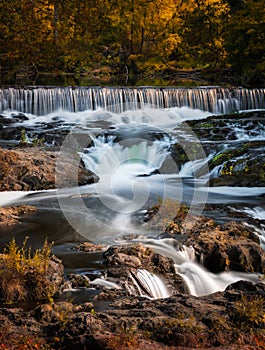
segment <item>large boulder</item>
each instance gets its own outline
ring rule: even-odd
[[[8,150],[0,148],[0,190],[3,191],[13,190],[11,191],[20,190],[26,191],[31,190],[40,190],[53,189],[57,186],[69,186],[82,185],[99,181],[98,180],[97,176],[86,168],[80,159],[78,154],[69,152],[64,157],[64,162],[60,161],[58,164],[58,159],[62,160],[60,153],[52,151],[39,147],[24,147],[11,150]]]
[[[207,269],[215,273],[227,270],[264,273],[265,269],[265,253],[258,243],[258,238],[245,226],[240,223],[230,222],[224,225],[218,225],[211,219],[207,220],[204,216],[204,223],[201,225],[199,220],[197,223],[189,233],[190,237],[188,243],[194,247],[198,261],[202,262]]]
[[[112,246],[103,253],[104,261],[108,268],[108,272],[109,276],[119,278],[120,282],[127,284],[128,276],[132,275],[137,278],[137,269],[143,269],[162,277],[165,282],[170,288],[171,292],[186,292],[186,285],[182,278],[175,273],[174,261],[172,259],[157,253],[152,249],[141,244],[131,244],[126,246]]]

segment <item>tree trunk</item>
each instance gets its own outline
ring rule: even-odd
[[[56,46],[58,42],[58,3],[56,0],[54,3],[54,20],[53,18],[54,22],[54,40]]]

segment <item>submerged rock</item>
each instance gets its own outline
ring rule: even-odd
[[[26,214],[35,212],[37,209],[36,207],[25,205],[15,205],[17,206],[0,207],[0,226],[6,226],[16,224],[19,222],[20,217]]]
[[[73,249],[80,251],[87,252],[100,252],[105,250],[109,247],[107,245],[97,244],[96,244],[89,242],[83,242],[73,247]]]

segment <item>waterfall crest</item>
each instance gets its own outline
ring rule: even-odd
[[[42,87],[13,88],[0,88],[0,112],[7,110],[11,110],[38,115],[45,115],[58,110],[64,110],[74,112],[103,108],[118,113],[126,110],[137,109],[141,109],[148,105],[154,107],[161,108],[182,107],[184,106],[209,112],[225,114],[241,110],[260,109],[265,109],[265,89],[256,89],[209,87],[187,88],[163,88],[143,87],[133,88],[121,87],[117,88],[109,87]]]

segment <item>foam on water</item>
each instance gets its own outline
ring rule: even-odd
[[[23,199],[28,199],[28,195],[33,194],[39,193],[40,195],[41,193],[54,192],[54,194],[56,190],[47,190],[43,191],[14,191],[0,192],[0,206],[3,206],[15,204]]]
[[[202,296],[219,291],[223,291],[230,284],[242,280],[250,281],[254,283],[258,282],[259,278],[257,274],[253,274],[236,272],[225,272],[217,274],[214,274],[208,271],[201,265],[195,262],[195,252],[193,248],[184,246],[179,249],[176,241],[172,239],[164,239],[160,240],[144,240],[142,241],[144,245],[153,249],[158,253],[172,259],[175,263],[175,267],[176,273],[180,275],[185,281],[190,293],[195,296]]]
[[[206,118],[213,113],[193,109],[188,107],[161,109],[158,109],[146,106],[142,109],[125,111],[119,114],[105,110],[101,108],[94,110],[89,110],[74,112],[62,110],[62,109],[42,116],[38,116],[33,114],[25,113],[27,120],[17,121],[12,125],[16,126],[20,126],[40,128],[48,123],[53,129],[60,129],[67,126],[70,129],[76,126],[80,126],[90,128],[92,124],[96,124],[100,122],[107,122],[114,126],[119,127],[119,125],[134,124],[142,125],[145,124],[167,129],[171,129],[186,120],[197,120]],[[5,118],[10,120],[20,112],[12,110],[8,110],[1,113]]]

